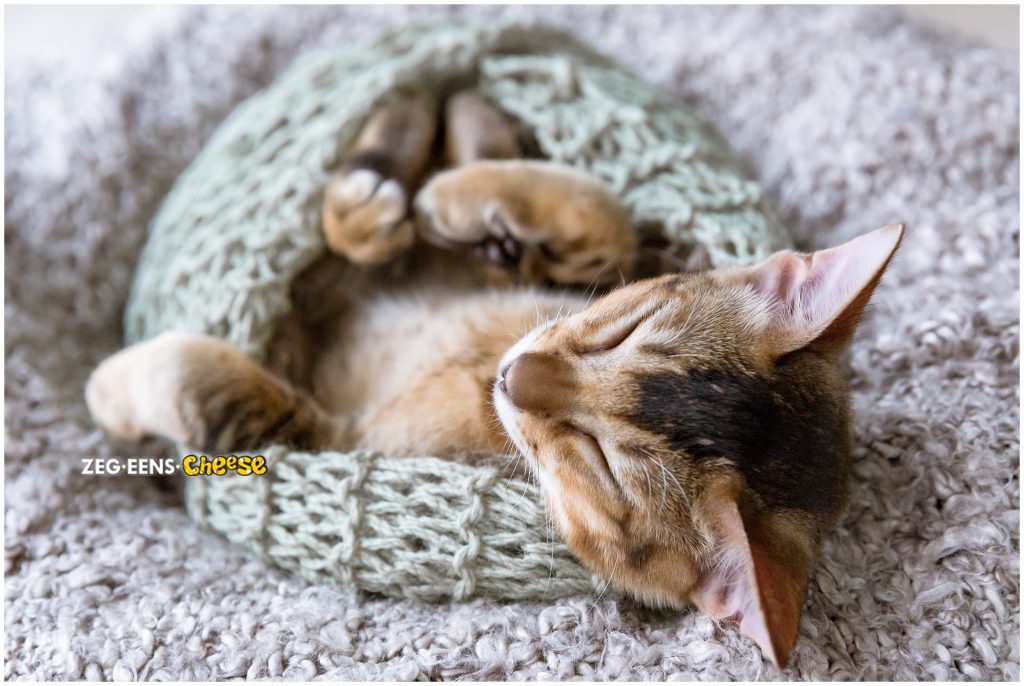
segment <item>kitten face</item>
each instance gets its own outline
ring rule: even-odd
[[[586,561],[650,603],[684,606],[704,567],[714,565],[713,535],[700,510],[711,483],[744,476],[764,501],[782,507],[803,506],[829,520],[841,504],[845,471],[846,426],[842,379],[816,357],[794,360],[783,373],[774,368],[766,308],[743,283],[727,284],[712,276],[673,275],[620,288],[576,316],[549,324],[520,342],[506,357],[503,384],[498,384],[495,400],[505,426],[520,449],[532,457],[552,515],[572,548]],[[774,463],[763,449],[768,443],[779,458],[804,458],[817,448],[815,475],[821,482],[808,491],[800,470]],[[808,426],[828,427],[823,440],[816,431],[804,438]],[[807,386],[795,386],[798,376],[806,377]],[[798,533],[814,538],[814,530]]]
[[[753,268],[662,277],[617,289],[574,316],[539,327],[509,350],[501,364],[493,398],[500,418],[517,447],[531,459],[551,515],[568,545],[584,562],[647,603],[679,607],[694,603],[714,616],[740,618],[743,627],[777,663],[783,663],[794,639],[807,578],[822,536],[844,505],[850,446],[847,389],[835,362],[901,234],[891,230],[867,242],[809,255],[782,253]]]

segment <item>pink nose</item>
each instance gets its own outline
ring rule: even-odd
[[[529,352],[521,355],[513,360],[503,371],[499,386],[507,395],[512,404],[522,410],[548,414],[567,409],[571,404],[575,394],[575,384],[571,367],[558,357],[545,353]]]

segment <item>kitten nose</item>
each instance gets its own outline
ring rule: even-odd
[[[520,410],[547,413],[553,413],[566,408],[571,404],[575,386],[571,367],[558,357],[545,353],[529,352],[516,357],[505,370],[500,384],[512,403]]]

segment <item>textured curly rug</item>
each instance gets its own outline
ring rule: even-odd
[[[104,70],[90,57],[38,72],[6,74],[6,246],[5,675],[8,679],[434,678],[967,679],[1019,679],[1019,202],[1018,57],[931,33],[884,8],[537,8],[527,11],[568,26],[714,119],[768,188],[803,248],[826,246],[893,221],[907,221],[910,231],[850,354],[857,445],[851,503],[811,582],[798,641],[787,671],[778,673],[736,629],[697,615],[653,612],[620,600],[582,597],[551,603],[419,605],[317,587],[267,567],[251,554],[192,526],[176,498],[142,477],[85,477],[80,458],[121,453],[92,428],[81,398],[89,368],[120,345],[120,315],[146,226],[163,194],[232,105],[268,82],[301,51],[346,42],[425,14],[506,14],[509,8],[320,8],[186,9],[134,49],[97,48]]]

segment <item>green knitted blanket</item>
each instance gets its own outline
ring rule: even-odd
[[[268,88],[241,104],[215,133],[203,151],[177,181],[152,223],[125,315],[126,339],[132,343],[171,329],[202,332],[225,338],[260,360],[278,319],[289,310],[288,283],[325,250],[319,215],[323,187],[338,166],[367,116],[405,87],[429,87],[442,95],[469,84],[532,131],[544,157],[586,170],[604,180],[619,195],[638,226],[653,227],[683,247],[703,246],[715,267],[752,262],[790,244],[787,234],[767,207],[761,191],[707,124],[621,67],[561,31],[535,24],[507,23],[496,25],[415,25],[362,46],[312,54],[301,59]],[[296,453],[268,446],[268,473],[260,477],[190,477],[185,491],[188,512],[198,522],[308,578],[401,597],[537,599],[586,592],[604,585],[551,536],[540,499],[532,484],[503,478],[496,469],[468,467],[432,458],[396,459],[365,453]]]

